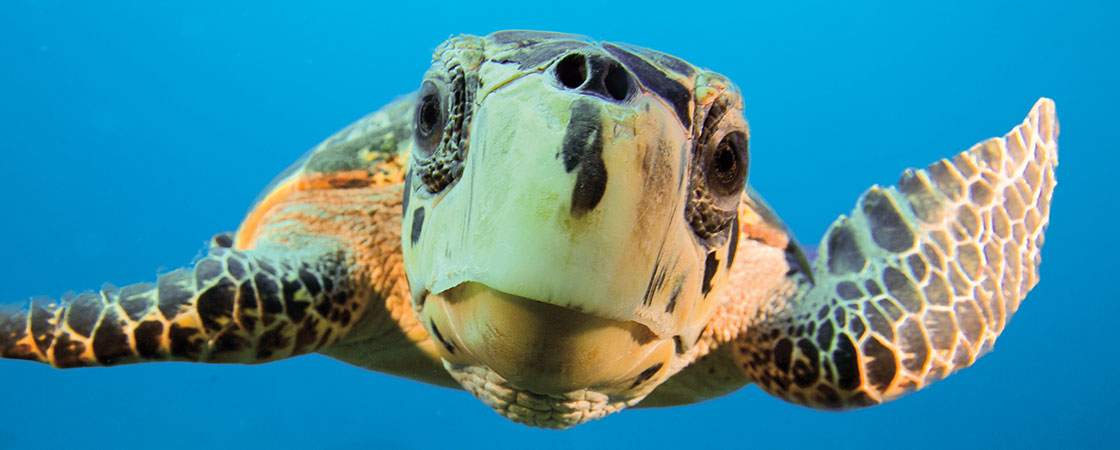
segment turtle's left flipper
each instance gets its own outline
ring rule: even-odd
[[[841,408],[879,404],[923,387],[969,365],[990,348],[1027,293],[1038,281],[1037,270],[1055,182],[1054,169],[1057,164],[1057,123],[1052,100],[1040,99],[1024,122],[1002,138],[992,138],[952,158],[935,163],[922,170],[907,170],[896,188],[872,188],[860,198],[850,217],[840,217],[824,235],[811,277],[794,297],[764,309],[735,344],[735,354],[749,378],[771,394],[795,403],[820,408]]]
[[[0,357],[48,363],[60,368],[113,365],[168,360],[222,363],[255,363],[266,362],[315,351],[337,340],[357,317],[359,305],[355,305],[343,264],[326,254],[305,261],[271,256],[259,250],[240,251],[222,247],[230,245],[228,236],[218,236],[209,254],[189,269],[180,269],[160,276],[155,284],[146,283],[82,294],[60,301],[36,300],[19,310],[0,311]]]

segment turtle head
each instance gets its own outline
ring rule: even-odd
[[[570,426],[637,402],[678,369],[712,316],[734,254],[737,210],[748,170],[747,131],[740,94],[725,78],[661,53],[560,34],[512,31],[482,37],[460,36],[439,46],[417,96],[413,124],[414,138],[406,180],[402,240],[404,259],[414,307],[436,343],[449,370],[466,388],[513,420],[541,426]],[[526,396],[547,406],[518,404],[515,399]],[[499,392],[522,393],[504,401]],[[571,407],[592,404],[577,415]]]

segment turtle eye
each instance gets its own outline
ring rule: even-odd
[[[442,137],[447,117],[442,100],[442,96],[436,84],[431,81],[425,81],[419,91],[414,121],[416,146],[422,155],[430,155],[437,147]]]
[[[737,195],[743,190],[747,176],[749,162],[748,151],[748,141],[744,133],[740,131],[733,131],[724,135],[708,158],[706,170],[708,187],[720,196]]]

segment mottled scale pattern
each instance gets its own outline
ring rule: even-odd
[[[232,243],[230,235],[218,235],[208,255],[189,269],[180,269],[159,276],[157,282],[129,285],[117,290],[109,285],[97,292],[68,296],[59,301],[35,299],[21,309],[0,312],[0,357],[48,363],[59,368],[114,365],[168,360],[219,363],[261,363],[316,351],[339,339],[356,319],[356,304],[343,266],[336,261],[297,261],[273,257],[254,251],[239,251],[228,248]]]
[[[545,395],[511,387],[508,381],[492,370],[484,366],[474,365],[469,366],[452,364],[444,361],[445,367],[451,375],[462,387],[503,416],[515,422],[542,428],[563,429],[603,417],[637,403],[643,396],[628,402],[597,392],[593,389],[583,389],[559,395]]]
[[[748,377],[772,394],[798,404],[830,409],[874,405],[922,388],[974,362],[992,346],[1029,290],[1038,282],[1038,268],[1055,180],[1058,129],[1053,102],[1042,98],[1022,124],[1003,137],[987,140],[952,158],[936,162],[922,170],[907,170],[896,188],[873,187],[861,197],[853,213],[834,222],[822,241],[812,275],[794,273],[803,285],[798,294],[761,311],[735,344],[741,365]]]

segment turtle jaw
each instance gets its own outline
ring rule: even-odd
[[[667,376],[674,353],[674,341],[658,337],[647,327],[635,321],[618,321],[502,292],[480,283],[467,282],[438,294],[428,294],[420,316],[447,363],[452,366],[489,368],[509,384],[508,388],[549,396],[561,396],[586,389],[620,401],[640,400]]]

